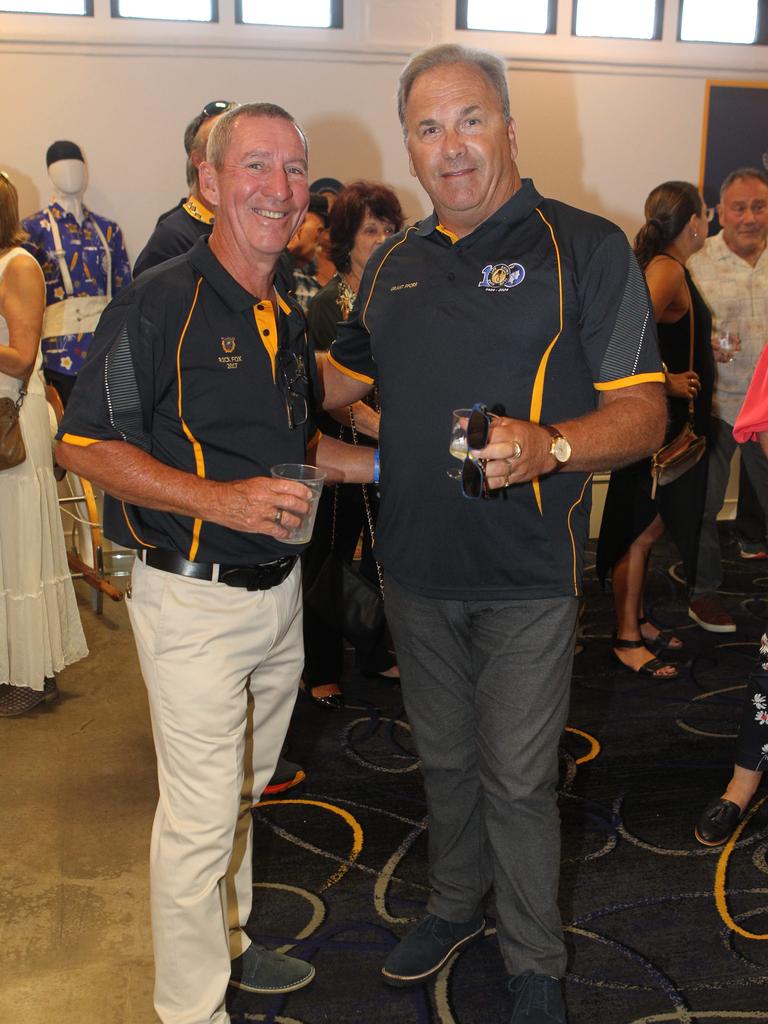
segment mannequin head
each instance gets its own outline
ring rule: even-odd
[[[75,143],[67,141],[57,141],[50,146],[46,154],[46,161],[48,173],[57,195],[72,197],[82,196],[87,184],[87,170],[81,150]]]

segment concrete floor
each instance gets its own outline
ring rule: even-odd
[[[13,1024],[155,1024],[152,1004],[153,970],[148,905],[148,846],[156,795],[155,764],[146,699],[125,606],[105,599],[103,616],[93,613],[90,588],[77,582],[78,598],[91,655],[59,676],[60,700],[17,719],[0,719],[0,855],[3,867],[0,889],[0,1022]]]

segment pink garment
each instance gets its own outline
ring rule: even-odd
[[[744,443],[750,440],[758,441],[757,434],[768,431],[768,344],[763,350],[758,360],[742,406],[736,419],[733,430],[733,436],[738,443]]]

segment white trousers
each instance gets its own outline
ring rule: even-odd
[[[243,929],[252,904],[252,826],[250,810],[273,774],[294,706],[303,663],[300,566],[278,587],[259,592],[186,578],[151,568],[136,560],[133,573],[129,612],[148,695],[158,768],[159,799],[152,832],[150,863],[152,929],[156,971],[155,1008],[163,1024],[224,1024],[230,1020],[223,1006],[231,960],[251,944]]]

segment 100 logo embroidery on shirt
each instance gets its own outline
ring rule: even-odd
[[[501,263],[485,266],[482,271],[482,276],[478,286],[492,291],[505,291],[515,287],[521,283],[525,277],[525,270],[523,266],[517,263],[506,264]]]

